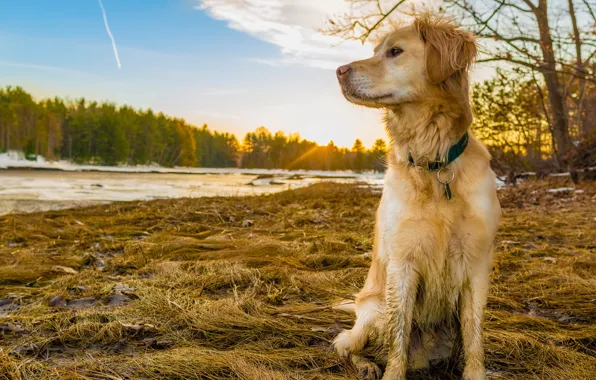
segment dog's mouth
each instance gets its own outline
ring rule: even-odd
[[[393,98],[393,94],[389,93],[385,94],[377,95],[362,94],[362,93],[351,88],[347,86],[342,86],[342,92],[348,101],[355,103],[366,105],[371,105],[369,104],[378,105],[389,104]]]

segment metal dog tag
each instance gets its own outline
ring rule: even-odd
[[[455,174],[454,170],[444,167],[437,172],[437,178],[439,182],[445,186],[445,195],[449,201],[452,197],[452,193],[450,187],[450,183],[454,180]],[[450,173],[448,179],[444,180],[441,175],[444,171],[448,171]]]

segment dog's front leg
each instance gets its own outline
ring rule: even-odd
[[[484,358],[482,324],[484,317],[484,309],[486,304],[489,285],[489,273],[475,273],[470,279],[467,285],[462,290],[460,301],[460,323],[462,336],[465,363],[463,380],[485,380],[486,378],[484,363]]]
[[[419,278],[411,263],[407,262],[395,262],[390,259],[387,269],[386,311],[388,313],[388,326],[386,339],[389,349],[387,367],[383,379],[386,380],[401,380],[406,378],[408,355],[408,349],[412,326],[412,319]]]

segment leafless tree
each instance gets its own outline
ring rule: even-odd
[[[436,11],[450,15],[483,39],[484,50],[478,62],[505,62],[510,66],[542,78],[546,89],[545,100],[550,116],[551,128],[555,145],[553,150],[558,152],[557,158],[561,168],[566,165],[565,159],[572,148],[572,135],[586,135],[593,125],[587,125],[583,116],[588,92],[596,89],[596,75],[593,64],[596,54],[596,18],[594,10],[596,4],[591,0],[445,0]],[[328,33],[350,39],[365,41],[391,18],[410,4],[404,0],[385,2],[381,0],[353,0],[354,14],[340,16],[338,20],[331,20]],[[568,103],[573,103],[575,119],[571,120]],[[358,11],[370,10],[365,16],[359,16]]]
[[[367,42],[370,38],[390,21],[392,16],[401,9],[400,6],[406,4],[408,0],[399,0],[390,2],[388,7],[382,0],[350,0],[352,13],[348,14],[344,14],[334,19],[329,19],[329,28],[325,31],[329,34],[338,36],[346,40],[358,40],[363,43]]]

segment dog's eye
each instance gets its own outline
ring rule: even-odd
[[[396,57],[403,53],[403,50],[400,48],[393,48],[388,51],[388,56],[391,57]]]

